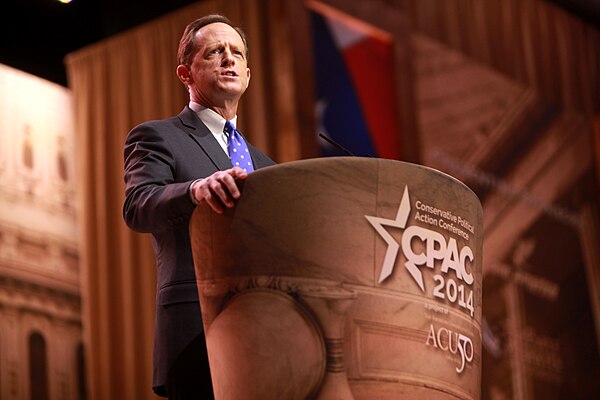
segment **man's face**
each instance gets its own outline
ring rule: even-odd
[[[237,101],[245,91],[248,85],[250,77],[250,71],[247,66],[246,51],[242,38],[232,27],[224,23],[213,23],[203,27],[196,33],[195,38],[197,46],[197,51],[189,68],[190,76],[189,87],[192,99],[206,106],[221,106],[228,101]]]

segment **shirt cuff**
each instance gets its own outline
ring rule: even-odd
[[[188,194],[190,199],[194,205],[198,205],[199,204],[196,200],[193,193],[193,185],[198,182],[202,180],[204,178],[202,178],[192,181],[188,188]]]

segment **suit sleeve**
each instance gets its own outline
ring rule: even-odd
[[[187,223],[195,207],[188,194],[188,189],[191,182],[175,182],[176,157],[166,135],[161,135],[156,126],[149,124],[143,124],[133,129],[127,137],[124,150],[124,158],[125,200],[123,210],[124,219],[129,227],[140,232],[158,232],[172,229],[182,223]]]

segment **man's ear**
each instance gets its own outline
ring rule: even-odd
[[[176,72],[179,79],[186,86],[192,83],[192,79],[191,74],[187,66],[183,65],[178,65]]]
[[[248,88],[251,76],[251,73],[249,68],[247,68],[247,80],[246,89]]]

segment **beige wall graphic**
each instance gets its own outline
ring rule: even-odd
[[[67,89],[0,64],[0,398],[13,400],[26,399],[85,399],[81,365],[83,356],[82,345],[77,234],[77,217],[74,158],[74,133],[72,121],[71,94]]]

